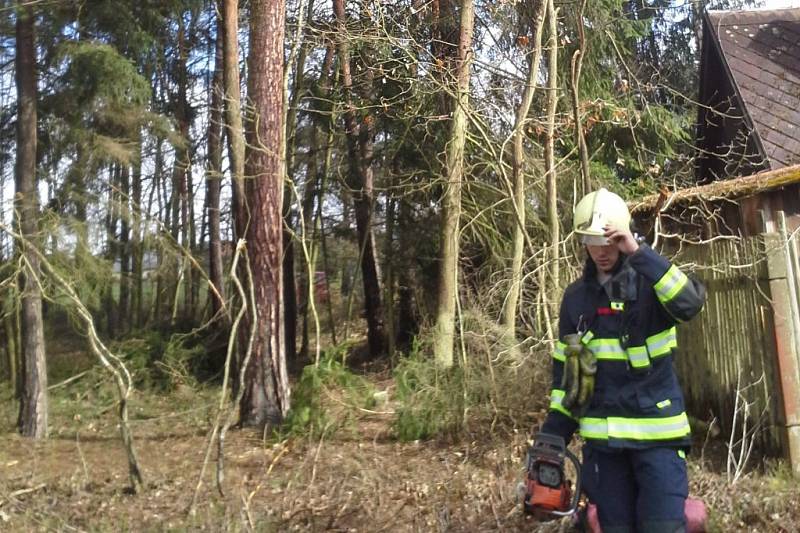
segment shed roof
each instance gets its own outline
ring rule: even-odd
[[[706,23],[725,62],[730,76],[772,169],[776,169],[800,162],[800,7],[775,10],[734,11],[708,11]]]
[[[700,201],[708,201],[740,198],[794,184],[800,183],[800,164],[763,172],[749,176],[712,182],[706,185],[691,187],[674,191],[665,191],[647,196],[638,201],[630,202],[631,213],[635,216],[649,213],[656,209],[660,210],[678,204],[690,204]]]

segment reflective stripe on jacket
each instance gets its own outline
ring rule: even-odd
[[[605,287],[598,282],[593,262],[588,259],[583,277],[567,287],[562,300],[559,321],[559,338],[578,332],[583,333],[582,340],[597,357],[598,363],[594,395],[584,416],[576,421],[562,403],[565,392],[560,387],[563,368],[565,344],[558,341],[553,352],[553,385],[549,414],[542,430],[560,435],[569,440],[576,428],[587,441],[612,447],[633,448],[668,445],[685,446],[690,442],[689,422],[685,412],[683,395],[673,368],[673,358],[677,343],[676,324],[690,319],[700,311],[705,295],[704,287],[647,246],[643,246],[629,258],[621,257]]]

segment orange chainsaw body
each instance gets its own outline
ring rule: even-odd
[[[558,488],[553,488],[542,485],[529,478],[527,482],[526,492],[529,496],[528,501],[525,503],[531,508],[546,511],[565,511],[569,509],[572,497],[570,488],[565,484]]]
[[[576,457],[566,449],[564,439],[554,435],[539,433],[528,451],[527,464],[527,474],[525,482],[525,496],[523,502],[525,512],[538,515],[547,514],[558,516],[567,516],[572,514],[576,511],[580,492],[580,479],[576,480],[575,493],[571,488],[572,483],[566,478],[565,465],[567,461],[572,463],[578,473],[580,469],[580,464]]]

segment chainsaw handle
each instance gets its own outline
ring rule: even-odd
[[[575,513],[577,509],[581,494],[581,469],[579,460],[570,450],[565,449],[565,455],[574,465],[576,473],[575,489],[572,497],[572,501],[568,510],[564,511],[550,511],[551,514],[562,517],[571,515]]]

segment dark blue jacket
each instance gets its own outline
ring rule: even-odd
[[[629,257],[622,256],[613,270],[611,281],[604,287],[599,284],[594,263],[588,259],[582,278],[571,284],[564,293],[559,316],[559,338],[553,356],[553,386],[549,413],[541,431],[561,435],[568,442],[577,428],[588,443],[614,448],[644,448],[663,445],[685,447],[690,443],[689,421],[685,412],[683,395],[673,368],[673,356],[677,347],[676,324],[690,319],[701,310],[706,291],[698,281],[689,277],[649,247],[643,245]],[[578,419],[560,403],[565,394],[561,387],[565,356],[564,335],[580,332],[583,341],[595,354],[598,360],[594,394],[586,411]]]

